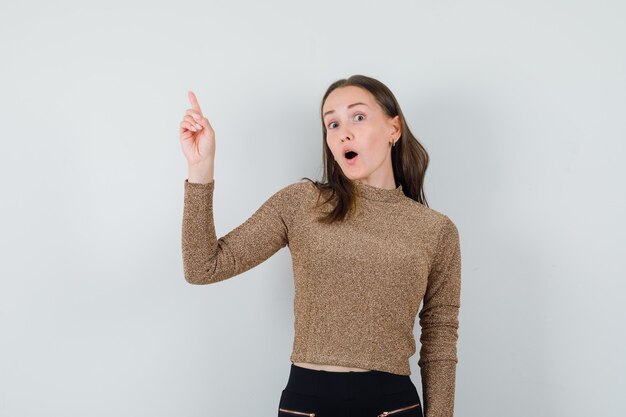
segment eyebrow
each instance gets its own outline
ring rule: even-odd
[[[353,107],[357,105],[365,105],[366,107],[370,107],[366,104],[361,102],[356,102],[358,103],[354,103],[347,106],[347,108],[349,108]],[[329,114],[334,112],[334,110],[329,110],[331,111],[328,111],[323,114],[323,118],[324,118]]]

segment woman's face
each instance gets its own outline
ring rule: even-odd
[[[355,86],[347,86],[335,89],[328,96],[323,106],[323,119],[327,132],[326,141],[335,159],[341,168],[345,176],[352,180],[357,179],[374,186],[394,186],[393,171],[391,163],[391,142],[397,140],[401,134],[399,116],[390,119],[384,112],[369,91]],[[347,149],[353,150],[358,155],[351,159],[347,158],[345,153]]]

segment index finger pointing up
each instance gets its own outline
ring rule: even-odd
[[[197,111],[202,115],[202,112],[199,105],[195,95],[192,91],[189,91],[188,94],[189,99],[192,105],[192,108]]]

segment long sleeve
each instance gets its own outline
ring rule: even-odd
[[[218,239],[215,230],[213,210],[213,197],[215,181],[205,184],[189,183],[187,178],[185,182],[184,207],[182,226],[182,251],[185,280],[192,284],[208,284],[218,282],[245,272],[263,262],[288,243],[287,224],[281,214],[284,208],[287,187],[278,191],[262,204],[246,221]]]
[[[423,391],[423,405],[425,417],[452,417],[454,413],[456,367],[457,362],[458,318],[460,306],[461,272],[461,255],[458,229],[448,216],[444,216],[437,247],[429,275],[422,309],[418,315],[421,328],[421,345],[419,362]]]

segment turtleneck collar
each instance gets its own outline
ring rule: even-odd
[[[405,197],[401,183],[394,189],[388,189],[376,187],[355,180],[353,182],[360,196],[366,199],[370,200],[388,202],[394,202],[401,201]]]

